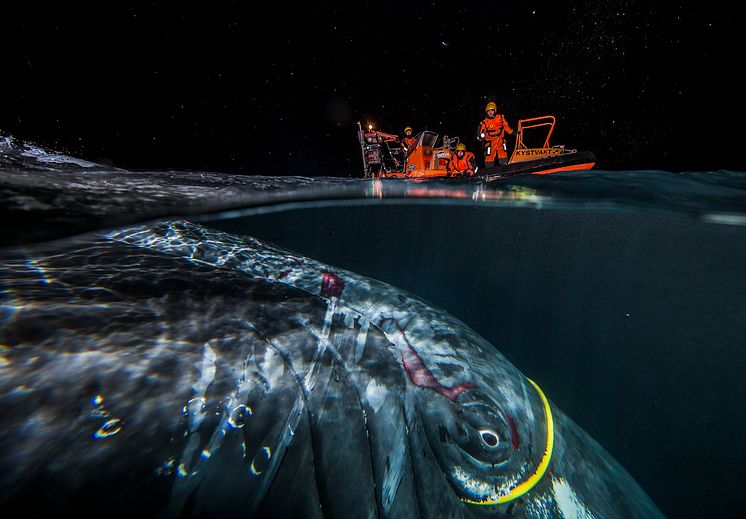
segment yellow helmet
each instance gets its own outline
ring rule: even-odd
[[[456,151],[466,151],[466,147],[465,144],[461,143],[459,143],[456,148]]]
[[[413,131],[411,127],[407,126],[406,128],[405,126],[404,132],[406,133],[408,131]]]
[[[485,111],[490,110],[497,110],[497,106],[495,102],[488,102],[486,106]]]

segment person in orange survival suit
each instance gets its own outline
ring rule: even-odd
[[[466,151],[466,147],[462,142],[456,146],[456,153],[452,155],[447,167],[450,176],[456,177],[461,176],[468,178],[474,176],[476,168],[476,160],[473,153]]]
[[[411,127],[404,128],[405,136],[402,140],[402,148],[406,157],[407,153],[408,154],[415,140],[415,139],[412,135],[413,131]]]
[[[478,140],[483,141],[484,151],[485,167],[489,168],[494,167],[495,160],[498,160],[499,165],[506,165],[508,160],[507,148],[505,140],[505,134],[513,134],[513,130],[508,124],[503,114],[497,114],[497,105],[493,102],[489,102],[486,106],[486,118],[480,122],[478,133]]]

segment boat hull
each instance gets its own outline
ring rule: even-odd
[[[539,175],[544,175],[570,171],[580,171],[593,169],[596,161],[596,156],[592,152],[585,151],[579,152],[565,153],[561,155],[488,168],[482,167],[478,168],[476,177],[488,181],[515,176],[532,174]],[[463,177],[451,177],[444,168],[435,170],[417,171],[413,174],[395,173],[382,174],[379,178],[397,178],[415,181],[444,180],[458,179]]]
[[[596,160],[595,156],[592,152],[586,151],[581,152],[567,153],[561,155],[534,160],[520,162],[492,168],[480,168],[477,175],[489,181],[490,180],[519,175],[532,174],[550,174],[568,171],[576,171],[589,170],[594,167]]]

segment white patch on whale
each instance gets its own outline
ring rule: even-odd
[[[386,399],[388,392],[386,385],[379,385],[372,377],[366,388],[366,399],[375,412],[379,411],[383,405]]]
[[[357,342],[354,354],[354,359],[356,363],[359,363],[363,356],[367,339],[370,323],[367,319],[360,318],[360,330],[357,336]]]
[[[385,474],[383,483],[381,487],[381,501],[384,511],[388,511],[391,506],[394,502],[405,470],[405,450],[407,442],[404,432],[400,429],[396,431],[399,440],[394,443],[394,448],[390,451],[388,461],[388,469]]]
[[[193,384],[194,396],[187,404],[186,409],[189,421],[189,430],[193,432],[198,428],[204,419],[205,395],[208,387],[214,379],[216,371],[216,367],[215,363],[217,356],[208,341],[204,346],[201,365],[199,366],[200,378]]]
[[[261,368],[262,372],[267,378],[270,388],[281,386],[281,380],[284,374],[285,366],[284,360],[281,355],[272,348],[268,348],[265,353]]]
[[[553,491],[558,508],[565,519],[595,519],[595,517],[579,499],[569,483],[563,478],[556,478],[552,478]]]

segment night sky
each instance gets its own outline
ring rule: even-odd
[[[0,20],[3,54],[0,87],[0,131],[90,160],[132,169],[183,169],[265,174],[361,176],[360,156],[355,137],[355,122],[360,119],[397,134],[406,125],[461,137],[476,152],[475,132],[487,100],[494,100],[513,126],[521,118],[554,113],[558,118],[555,142],[596,153],[599,167],[607,169],[746,170],[741,135],[746,116],[738,74],[743,67],[743,7],[707,2],[594,1],[368,2],[314,1],[299,7],[289,2],[177,2],[114,6],[109,3],[25,2]]]

